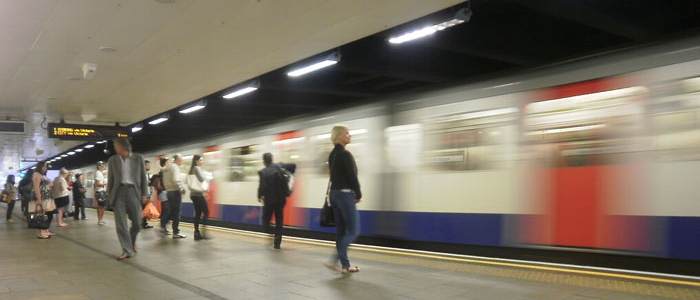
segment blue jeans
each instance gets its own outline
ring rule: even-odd
[[[340,262],[343,268],[349,268],[350,264],[347,252],[349,246],[358,236],[360,232],[360,225],[359,214],[356,208],[356,196],[354,192],[345,192],[337,190],[332,190],[330,193],[330,199],[336,223],[336,238],[337,258]]]

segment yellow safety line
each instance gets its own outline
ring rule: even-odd
[[[393,250],[372,248],[360,245],[355,245],[350,248],[369,252],[407,256],[454,262],[479,264],[528,269],[585,275],[651,282],[658,283],[681,285],[696,287],[700,287],[700,281],[673,279],[639,275],[634,275],[610,272],[583,270],[568,268],[549,266],[540,266],[522,263],[491,261],[493,260],[482,260],[470,258],[450,257],[430,254],[416,253],[410,252],[406,250]],[[213,229],[219,231],[232,233],[254,237],[265,237],[265,234],[235,229],[224,228],[216,226],[207,226],[208,229]],[[333,243],[329,241],[320,241],[286,236],[284,240],[290,240],[294,242],[299,243],[329,247],[334,247]],[[188,227],[193,227],[189,224],[182,224]]]

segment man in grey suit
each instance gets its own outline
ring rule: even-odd
[[[108,166],[109,170],[107,183],[108,197],[109,204],[113,208],[116,230],[122,249],[122,254],[116,259],[121,260],[127,259],[134,255],[136,251],[135,246],[136,239],[140,228],[140,224],[142,217],[142,203],[148,202],[148,181],[144,165],[144,160],[142,156],[132,152],[130,143],[127,138],[118,138],[113,141],[116,154],[110,157],[108,161]],[[132,227],[129,228],[127,224],[127,215]]]

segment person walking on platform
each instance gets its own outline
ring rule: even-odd
[[[147,218],[144,216],[142,220],[142,228],[144,229],[148,229],[153,228],[153,226],[149,224]],[[148,160],[144,160],[146,174],[149,179],[151,178],[150,169],[150,161]],[[151,196],[151,190],[149,187],[148,191],[149,191],[147,196],[150,200]],[[144,202],[144,209],[146,204]]]
[[[289,188],[285,173],[293,173],[296,166],[293,164],[273,164],[273,157],[271,153],[263,153],[263,161],[265,168],[259,171],[258,201],[263,204],[263,212],[262,221],[265,233],[271,234],[271,228],[270,224],[273,213],[275,217],[275,226],[273,244],[274,249],[280,249],[282,238],[282,234],[284,221],[283,216],[284,207],[286,203],[286,198],[290,195],[291,191]]]
[[[185,188],[182,182],[182,178],[180,170],[183,160],[180,154],[175,154],[173,157],[173,163],[168,165],[163,172],[163,183],[167,193],[169,212],[169,219],[172,221],[173,239],[177,239],[186,238],[186,235],[182,234],[179,229],[180,211],[182,200],[182,196],[185,192]]]
[[[347,127],[341,126],[336,126],[332,129],[331,136],[331,141],[335,146],[328,158],[330,173],[330,188],[329,197],[335,218],[337,235],[336,240],[337,255],[333,256],[327,267],[345,273],[352,273],[359,272],[358,266],[351,266],[348,257],[348,246],[356,239],[360,232],[359,214],[356,207],[357,203],[362,199],[362,195],[358,178],[358,171],[353,155],[345,148],[351,141],[351,136]],[[337,265],[339,260],[341,267],[340,270]]]
[[[194,240],[208,239],[204,233],[200,232],[200,223],[205,224],[207,223],[209,212],[207,202],[205,196],[207,189],[206,183],[207,179],[201,169],[203,162],[201,155],[194,155],[192,161],[191,167],[188,174],[187,181],[188,188],[190,192],[190,197],[193,203],[195,212],[194,221]]]
[[[113,140],[115,154],[109,158],[108,165],[109,170],[107,187],[109,204],[113,209],[117,235],[122,248],[122,254],[116,258],[120,260],[128,259],[136,253],[136,249],[135,244],[140,227],[142,218],[142,203],[147,202],[148,188],[148,180],[146,174],[143,157],[131,151],[131,144],[127,138],[118,138]],[[127,223],[127,216],[131,224],[130,228]]]
[[[104,216],[105,210],[108,202],[107,199],[107,182],[105,174],[105,167],[104,162],[100,161],[97,163],[94,181],[94,188],[95,198],[97,209],[98,221],[98,225],[105,225]]]
[[[4,201],[7,205],[6,219],[7,223],[13,223],[12,215],[17,198],[18,190],[15,184],[15,175],[8,175],[2,192],[2,196]]]
[[[73,193],[74,215],[73,213],[74,220],[79,220],[79,218],[83,220],[87,220],[85,212],[85,194],[86,190],[84,186],[82,174],[79,173],[75,175],[75,180],[73,184]]]
[[[57,227],[65,227],[69,225],[64,222],[64,213],[66,208],[69,204],[70,200],[70,192],[68,183],[70,174],[65,168],[61,168],[59,175],[54,179],[52,189],[52,193],[57,210]]]
[[[164,187],[163,182],[163,171],[169,162],[169,158],[165,157],[161,157],[159,163],[162,170],[156,175],[156,179],[152,181],[152,185],[160,201],[161,210],[160,223],[161,232],[164,236],[170,234],[166,227],[168,222],[170,218],[169,208],[167,196],[167,192]]]

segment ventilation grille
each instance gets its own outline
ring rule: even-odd
[[[26,124],[25,122],[17,121],[0,121],[0,134],[25,134]]]

